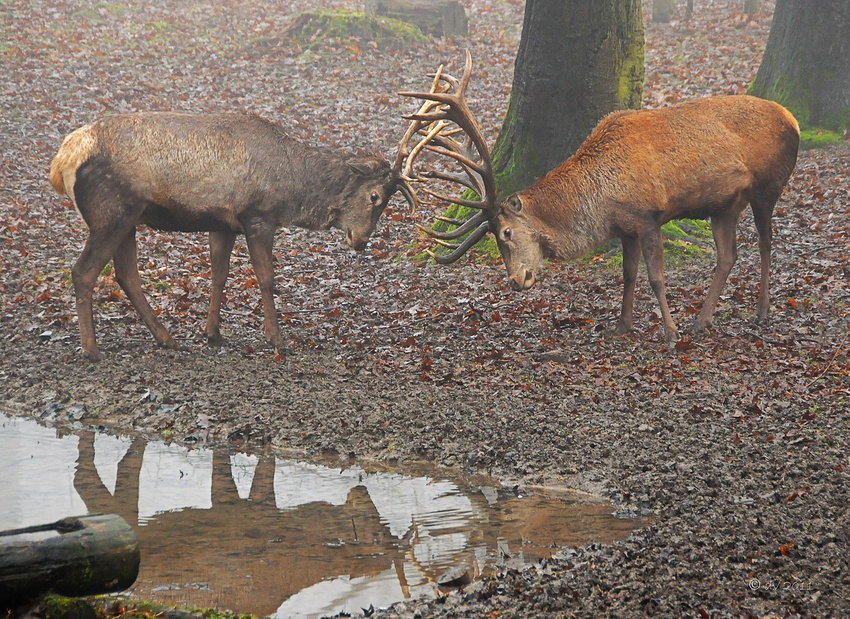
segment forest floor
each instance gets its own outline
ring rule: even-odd
[[[801,151],[795,172],[775,212],[771,319],[767,325],[752,324],[759,277],[757,239],[749,212],[739,226],[739,257],[709,332],[687,335],[672,352],[664,346],[657,304],[641,272],[633,334],[613,336],[621,299],[621,275],[604,260],[551,263],[537,286],[525,294],[511,293],[500,261],[466,259],[451,268],[413,260],[427,245],[414,228],[435,216],[428,206],[413,214],[400,199],[392,201],[368,249],[359,257],[346,249],[340,232],[281,231],[276,242],[278,306],[289,351],[278,359],[262,338],[262,308],[244,244],[236,243],[223,321],[226,348],[210,349],[201,336],[208,302],[209,266],[205,234],[139,233],[142,280],[165,325],[186,350],[159,350],[108,271],[95,291],[97,332],[104,359],[96,365],[81,358],[70,270],[86,239],[86,229],[68,202],[53,193],[46,178],[50,161],[66,132],[106,113],[137,110],[248,111],[273,119],[300,140],[334,149],[381,153],[393,160],[412,103],[395,92],[428,87],[428,75],[440,62],[457,74],[467,47],[476,61],[468,101],[492,141],[505,113],[525,4],[519,0],[466,0],[471,35],[391,52],[362,41],[329,42],[312,56],[276,40],[293,13],[320,5],[359,9],[357,2],[134,0],[110,3],[81,0],[3,0],[0,4],[0,259],[0,407],[5,412],[116,429],[150,429],[183,441],[252,441],[310,452],[400,462],[419,460],[490,473],[509,483],[576,488],[611,498],[621,512],[652,513],[655,521],[618,544],[565,549],[548,563],[506,570],[440,600],[412,600],[378,614],[388,617],[668,616],[847,617],[850,594],[850,345],[850,146]],[[765,0],[754,21],[744,20],[731,0],[698,3],[693,21],[647,25],[645,105],[658,106],[706,95],[742,93],[752,80],[764,49],[773,3]],[[666,264],[670,306],[683,334],[696,315],[711,276],[715,258],[710,251]]]

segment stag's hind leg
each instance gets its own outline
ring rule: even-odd
[[[116,279],[158,344],[163,347],[174,349],[178,349],[178,345],[161,323],[145,297],[142,289],[138,267],[138,263],[135,226],[122,239],[113,257]]]
[[[761,272],[759,293],[756,312],[756,321],[766,321],[768,316],[770,304],[770,294],[769,287],[771,260],[772,238],[772,216],[776,200],[755,198],[751,205],[757,231],[759,236],[760,268]]]
[[[111,229],[90,230],[84,249],[72,268],[72,281],[74,286],[77,315],[83,354],[93,361],[98,361],[101,356],[97,345],[93,319],[92,304],[93,289],[101,272],[106,265],[116,252],[121,242],[123,234],[116,235]]]
[[[747,200],[742,194],[738,194],[726,210],[711,216],[711,228],[716,247],[717,261],[713,279],[701,310],[694,325],[695,330],[701,330],[707,328],[712,322],[712,318],[721,293],[733,266],[737,260],[736,229],[740,214],[747,204]]]
[[[220,331],[220,312],[224,290],[229,271],[230,258],[236,237],[236,233],[226,232],[210,232],[209,236],[211,267],[211,298],[205,330],[205,334],[210,345],[220,346],[223,340]]]
[[[667,302],[663,271],[663,243],[659,226],[644,231],[640,238],[640,245],[647,268],[648,276],[651,287],[659,303],[665,332],[665,341],[669,347],[673,345],[679,340],[679,333],[671,316]]]

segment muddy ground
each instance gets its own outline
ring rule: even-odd
[[[402,462],[416,460],[495,474],[508,485],[563,485],[609,497],[620,515],[654,514],[654,523],[616,545],[563,549],[548,563],[498,573],[440,601],[413,600],[380,613],[386,617],[553,616],[841,617],[850,615],[850,468],[850,387],[847,310],[850,303],[850,148],[845,144],[801,153],[798,167],[776,210],[772,317],[767,325],[752,324],[759,272],[756,236],[748,214],[739,228],[740,255],[710,331],[686,337],[673,352],[664,347],[656,303],[642,272],[633,334],[613,336],[621,295],[620,272],[604,260],[551,264],[538,286],[522,296],[509,291],[500,262],[469,259],[451,268],[412,260],[426,246],[412,224],[432,220],[430,206],[416,213],[394,200],[364,255],[350,253],[338,232],[281,231],[276,244],[278,304],[289,350],[277,359],[261,337],[262,310],[244,245],[237,243],[223,323],[227,347],[211,350],[201,338],[210,285],[204,236],[140,232],[140,261],[145,289],[184,351],[159,350],[107,270],[95,295],[97,330],[104,359],[96,365],[81,358],[69,271],[85,240],[85,228],[72,208],[49,188],[46,169],[65,132],[108,112],[153,109],[256,112],[281,123],[293,136],[324,147],[393,156],[410,106],[395,91],[428,86],[425,75],[443,61],[456,72],[468,46],[477,62],[469,99],[489,136],[495,136],[507,102],[524,5],[518,1],[468,0],[471,36],[394,52],[361,41],[330,41],[312,56],[275,38],[292,14],[314,3],[137,1],[130,3],[40,0],[5,0],[0,6],[0,111],[0,356],[0,390],[4,412],[108,428],[149,430],[182,442],[264,443],[305,452]],[[737,14],[735,1],[698,3],[694,22],[647,26],[646,106],[658,106],[703,95],[741,93],[754,75],[769,27],[771,2],[749,23]],[[684,334],[698,311],[715,263],[712,251],[667,261],[666,273],[671,309]]]

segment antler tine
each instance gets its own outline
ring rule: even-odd
[[[467,49],[463,73],[459,79],[439,70],[429,92],[402,91],[398,94],[423,100],[417,113],[404,116],[416,130],[420,140],[410,152],[404,167],[404,177],[421,182],[427,178],[456,183],[474,192],[478,200],[449,197],[423,187],[422,191],[439,200],[479,210],[466,221],[440,219],[458,227],[448,232],[438,232],[418,226],[439,245],[449,248],[452,252],[444,254],[429,252],[439,264],[449,264],[455,261],[484,236],[490,227],[490,220],[497,208],[497,191],[490,153],[481,128],[469,110],[465,99],[472,72],[472,54]],[[463,175],[446,171],[429,170],[417,177],[413,169],[415,159],[424,149],[448,158],[461,168]],[[446,242],[466,236],[464,240],[456,244]],[[455,139],[458,133],[464,134],[462,139]]]
[[[460,238],[477,227],[484,222],[489,221],[489,217],[486,211],[479,211],[476,215],[465,221],[456,220],[438,216],[438,220],[458,226],[456,229],[445,232],[436,231],[416,223],[416,225],[419,229],[433,238],[443,240],[452,240]]]
[[[407,146],[411,138],[421,130],[424,124],[429,124],[420,119],[412,119],[399,145],[397,156],[392,169],[397,174],[401,172],[404,161],[408,156]],[[440,65],[434,75],[430,93],[439,92],[447,90],[448,86],[441,86],[440,82],[443,78],[443,65]],[[440,104],[432,101],[425,101],[415,116],[427,115],[432,108]]]
[[[461,244],[454,245],[436,240],[440,245],[453,248],[452,252],[448,254],[438,254],[430,250],[426,250],[429,255],[439,264],[445,265],[453,263],[463,255],[485,235],[489,229],[490,225],[489,221],[485,221],[478,226]]]
[[[486,172],[482,164],[474,162],[474,152],[471,141],[467,138],[462,144],[451,137],[456,131],[442,131],[433,141],[439,148],[428,146],[431,151],[448,156],[457,161],[461,166],[469,179],[469,182],[462,181],[459,176],[443,173],[442,180],[450,180],[456,179],[458,183],[470,188],[480,196],[485,196],[486,189],[483,182],[483,176]],[[442,178],[435,173],[435,177]]]
[[[423,188],[422,190],[429,195],[440,200],[451,204],[455,204],[484,211],[489,211],[490,206],[488,202],[479,200],[473,200],[457,197],[451,197],[440,194],[427,189],[428,188]]]
[[[397,156],[392,167],[392,173],[395,178],[396,186],[406,200],[411,206],[414,211],[418,209],[419,199],[411,184],[416,179],[412,177],[412,159],[408,147],[410,139],[421,131],[423,126],[429,124],[421,120],[411,120],[407,130],[399,144]],[[440,65],[434,75],[431,89],[433,93],[447,90],[448,86],[441,85],[443,65]],[[427,116],[431,109],[441,104],[431,101],[425,101],[417,114]],[[408,165],[404,166],[407,159]]]
[[[448,124],[446,121],[438,121],[433,123],[423,139],[410,151],[403,169],[403,176],[407,178],[414,178],[412,169],[415,158],[421,151],[428,146],[428,142],[438,135]],[[422,131],[421,128],[416,132],[418,133]]]
[[[477,193],[477,188],[467,177],[460,174],[455,174],[434,170],[428,170],[422,174],[422,177],[427,178],[434,178],[460,184]]]

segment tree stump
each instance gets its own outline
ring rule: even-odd
[[[743,5],[743,12],[746,14],[751,16],[758,11],[760,3],[759,0],[744,0]]]
[[[673,0],[653,0],[652,5],[652,20],[655,22],[659,22],[666,23],[671,21],[673,14],[674,4]]]
[[[111,514],[65,518],[52,524],[0,532],[0,612],[33,601],[49,591],[68,596],[81,596],[120,591],[132,585],[138,574],[140,553],[135,532],[121,517]]]
[[[455,35],[468,35],[468,19],[462,4],[456,0],[366,0],[365,11],[366,15],[377,15],[396,19],[418,26],[423,33],[441,37]]]

